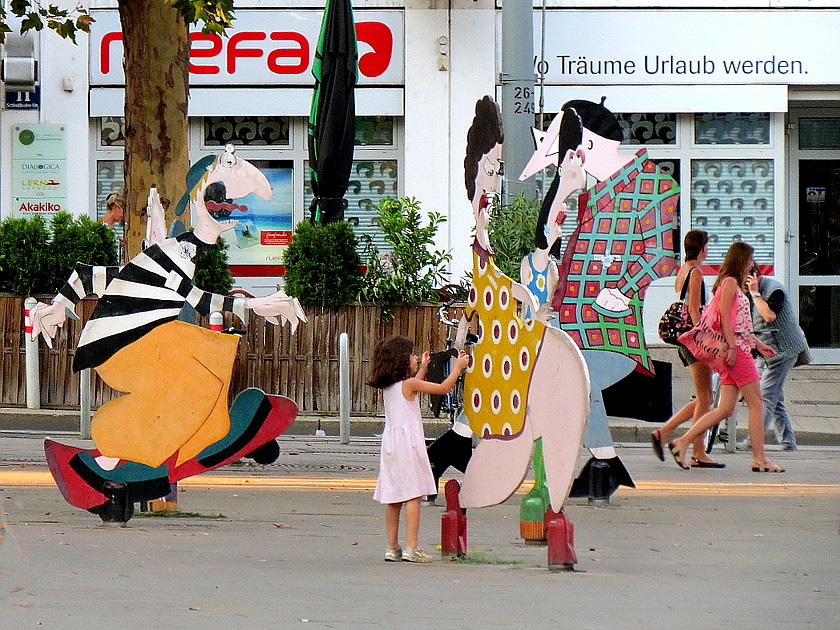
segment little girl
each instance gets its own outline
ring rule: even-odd
[[[388,546],[384,561],[432,562],[432,558],[417,547],[421,497],[437,493],[426,449],[417,392],[442,395],[450,391],[460,374],[469,364],[469,356],[461,352],[449,376],[441,384],[424,381],[430,358],[429,352],[424,352],[421,360],[413,351],[413,343],[406,338],[397,336],[378,342],[374,350],[371,373],[368,382],[370,386],[383,389],[385,413],[385,427],[383,431],[379,474],[373,499],[386,505],[386,526],[388,538]],[[402,505],[406,504],[406,549],[401,549],[399,543],[399,520]]]

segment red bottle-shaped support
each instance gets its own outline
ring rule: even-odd
[[[545,530],[547,539],[548,555],[548,570],[574,570],[577,559],[574,547],[574,525],[563,510],[557,513],[549,506],[545,518]]]
[[[459,498],[460,484],[458,480],[452,479],[447,482],[444,487],[447,508],[441,518],[441,554],[465,556],[467,552],[467,521],[466,510],[461,508]]]

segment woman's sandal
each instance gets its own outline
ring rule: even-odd
[[[785,469],[778,466],[769,460],[765,460],[762,462],[758,462],[754,460],[751,465],[751,469],[753,472],[764,473],[781,473],[785,472]]]
[[[660,431],[655,429],[650,435],[650,439],[652,448],[655,454],[660,461],[665,461],[664,452]]]
[[[669,442],[668,448],[675,461],[679,467],[686,470],[690,470],[690,466],[685,465],[684,459],[686,454],[683,450],[682,457],[680,457],[680,452],[675,442]]]

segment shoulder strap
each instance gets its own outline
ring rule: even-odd
[[[694,271],[699,269],[699,267],[694,267],[689,273],[686,277],[680,295],[680,301],[684,301],[685,299],[689,284],[691,275]],[[705,285],[703,280],[701,277],[701,305],[705,306],[706,302],[705,289]]]

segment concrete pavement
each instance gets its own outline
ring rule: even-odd
[[[342,446],[333,438],[281,437],[281,459],[271,466],[232,465],[181,483],[180,510],[224,515],[224,519],[134,517],[126,529],[103,529],[96,517],[66,504],[46,474],[39,438],[0,436],[0,484],[9,530],[0,548],[0,628],[182,628],[186,627],[299,628],[658,628],[819,628],[840,626],[838,521],[840,517],[840,448],[807,446],[792,454],[771,450],[770,456],[789,470],[780,476],[749,473],[749,453],[717,454],[727,469],[682,471],[672,462],[658,462],[646,445],[621,445],[618,450],[637,483],[637,490],[621,489],[606,508],[594,508],[581,499],[569,500],[566,508],[576,528],[577,572],[555,574],[546,570],[546,548],[523,545],[518,538],[518,496],[497,507],[469,511],[469,546],[476,563],[437,562],[426,566],[384,563],[381,558],[385,547],[383,508],[370,499],[377,467],[378,441],[362,438]],[[422,511],[421,545],[431,552],[439,542],[440,507],[428,507]]]

